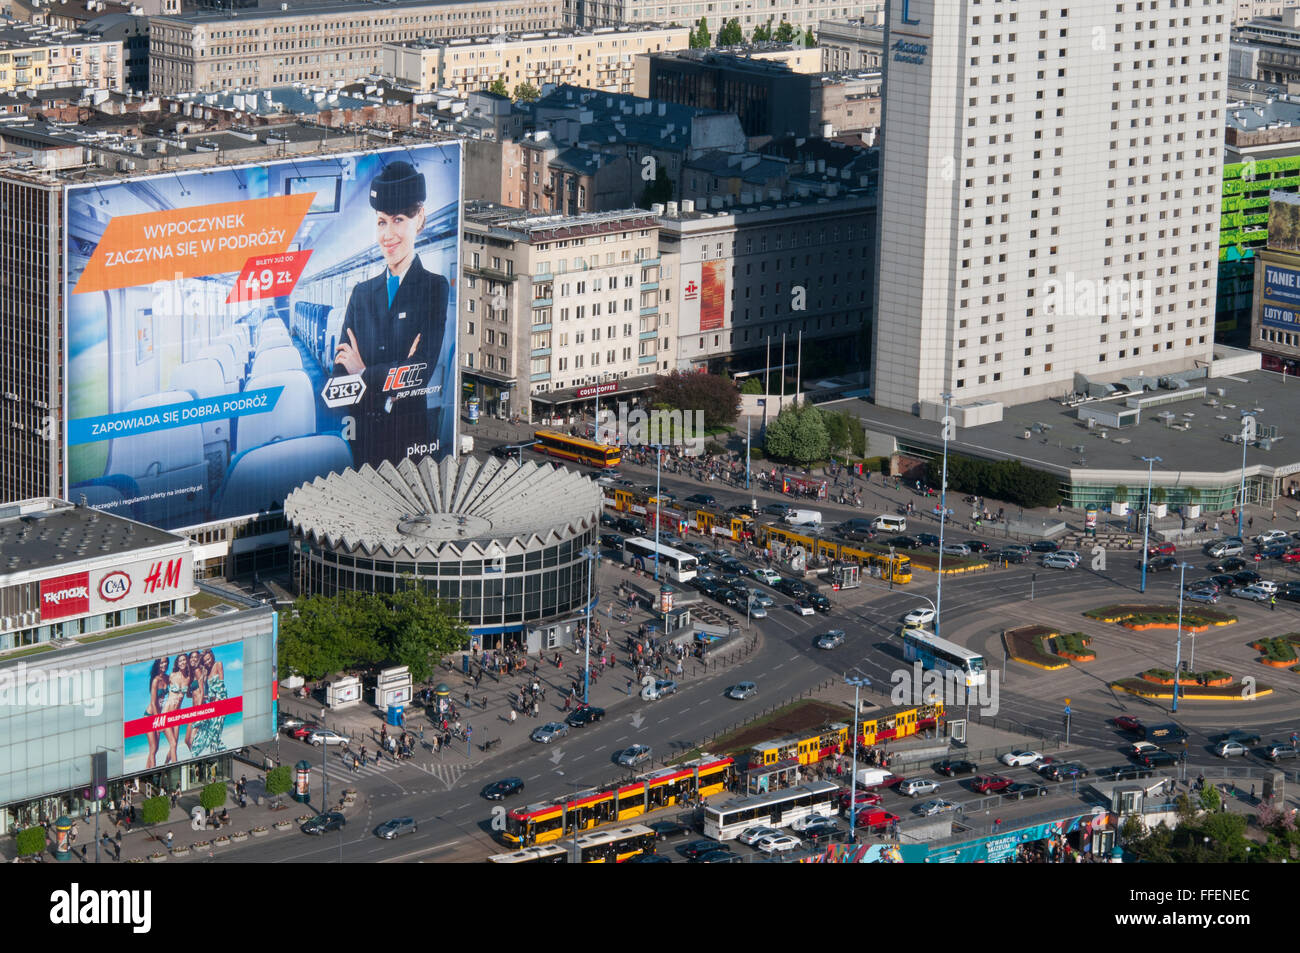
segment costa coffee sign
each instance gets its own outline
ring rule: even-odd
[[[40,581],[40,607],[41,621],[46,622],[88,613],[90,608],[90,596],[89,573],[82,572]]]
[[[618,388],[618,382],[607,383],[579,388],[577,392],[577,398],[581,399],[596,396],[617,392]]]
[[[124,598],[130,593],[132,586],[131,578],[127,573],[120,571],[112,571],[103,576],[98,585],[97,589],[100,599],[109,602],[116,602]]]

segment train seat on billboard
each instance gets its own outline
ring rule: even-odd
[[[292,346],[292,340],[287,332],[277,332],[270,335],[263,334],[259,336],[258,344],[255,349],[254,356],[269,350],[288,346]]]
[[[289,337],[288,328],[282,320],[277,317],[266,317],[258,327],[256,346],[258,350],[262,350],[268,342],[284,337]]]
[[[236,439],[237,452],[242,453],[270,442],[316,433],[316,397],[309,378],[303,370],[287,370],[249,378],[245,388],[245,393],[265,388],[283,387],[273,412],[245,415],[238,420]]]
[[[243,378],[246,367],[246,359],[239,358],[229,341],[209,345],[199,353],[198,359],[205,359],[210,358],[218,361],[222,368],[224,378],[227,384],[235,384]]]
[[[245,353],[251,353],[252,349],[252,342],[251,331],[248,325],[242,322],[238,322],[230,327],[229,332],[240,339],[244,348]]]
[[[175,391],[188,391],[197,399],[218,397],[236,392],[236,384],[225,381],[223,370],[219,362],[212,358],[204,358],[179,364],[172,373],[171,388]],[[202,424],[205,456],[208,460],[209,486],[216,487],[226,471],[232,447],[231,418],[214,419],[205,419]]]
[[[260,446],[239,454],[233,461],[224,482],[221,495],[214,508],[213,518],[223,519],[280,507],[288,493],[303,484],[333,472],[342,472],[352,465],[351,449],[338,434],[311,434]]]
[[[204,453],[202,423],[151,431],[110,439],[105,477],[123,476],[134,480],[140,495],[145,497],[161,494],[157,499],[145,500],[136,504],[137,519],[160,525],[183,525],[205,519],[209,492],[207,460]],[[166,391],[138,398],[127,405],[125,412],[141,411],[160,406],[194,402],[194,396],[187,391]]]
[[[302,360],[297,348],[290,345],[279,347],[273,347],[258,353],[254,359],[249,376],[250,380],[254,378],[281,371],[303,370]]]

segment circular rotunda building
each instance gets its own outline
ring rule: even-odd
[[[499,635],[533,629],[546,622],[575,616],[587,609],[589,577],[597,549],[602,498],[600,487],[583,474],[550,465],[450,456],[438,461],[430,458],[333,473],[293,490],[283,507],[292,534],[296,585],[301,596],[330,595],[345,591],[392,592],[412,581],[443,599],[459,603],[462,619],[485,648],[500,643]]]

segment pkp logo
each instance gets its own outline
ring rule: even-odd
[[[366,389],[366,385],[361,375],[345,375],[328,379],[322,391],[322,398],[327,407],[334,408],[353,405],[360,401]]]
[[[131,590],[131,577],[124,572],[120,571],[113,571],[104,576],[99,583],[98,592],[101,599],[111,602],[118,601],[125,597]]]

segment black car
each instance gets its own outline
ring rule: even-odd
[[[715,600],[730,607],[735,608],[739,607],[742,603],[741,597],[731,588],[721,587],[711,595]]]
[[[827,613],[831,610],[831,605],[828,599],[819,593],[811,592],[806,597],[813,605],[814,609],[820,612]]]
[[[914,536],[906,535],[900,535],[888,539],[884,541],[884,545],[893,547],[896,549],[916,549],[921,545],[920,541]]]
[[[681,836],[684,836],[690,832],[688,828],[674,821],[657,821],[657,822],[647,825],[655,834],[657,840],[666,840]]]
[[[1261,736],[1257,733],[1244,730],[1233,730],[1226,733],[1215,736],[1210,739],[1212,743],[1229,742],[1236,742],[1249,747],[1258,746],[1261,742]]]
[[[807,587],[801,582],[797,580],[783,578],[775,587],[779,591],[793,598],[800,598],[807,594]]]
[[[1291,550],[1292,546],[1285,544],[1274,544],[1258,550],[1257,556],[1262,559],[1279,559],[1286,553]]]
[[[1300,589],[1296,588],[1285,588],[1285,587],[1276,592],[1276,598],[1287,601],[1300,602]]]
[[[749,574],[749,571],[742,562],[733,556],[727,556],[718,561],[718,564],[724,572],[738,576],[744,576]]]
[[[706,854],[724,849],[719,841],[705,839],[693,841],[677,846],[677,852],[689,860],[693,860]]]
[[[1147,568],[1149,572],[1170,571],[1179,565],[1177,557],[1171,556],[1162,556],[1147,561]],[[1140,561],[1136,564],[1140,567],[1142,564]]]
[[[701,493],[696,493],[685,498],[684,502],[689,503],[695,503],[707,507],[715,507],[717,504],[716,498],[709,494]]]
[[[641,853],[630,858],[624,863],[671,863],[670,859],[666,857],[653,853]]]
[[[988,552],[991,548],[990,544],[980,540],[971,539],[963,542],[970,549],[972,553],[983,553]]]
[[[1235,556],[1218,560],[1209,564],[1207,568],[1216,573],[1234,573],[1238,571],[1246,569],[1251,563],[1240,557]]]
[[[1003,797],[1019,800],[1029,797],[1045,796],[1049,793],[1047,787],[1039,784],[1020,782],[1015,782],[1001,792]]]
[[[302,832],[308,834],[320,834],[341,829],[346,823],[344,816],[338,812],[327,812],[318,815],[304,823],[301,828]]]
[[[1243,570],[1233,574],[1238,585],[1243,586],[1250,586],[1262,580],[1262,576],[1258,573],[1251,570]]]
[[[1146,766],[1134,764],[1112,766],[1099,774],[1099,776],[1119,781],[1144,779],[1152,776],[1152,770]]]
[[[614,532],[600,534],[600,540],[601,544],[609,548],[622,551],[626,537]]]
[[[615,528],[618,532],[638,536],[643,536],[646,531],[646,526],[645,522],[639,519],[627,517],[619,517],[615,524]]]
[[[1058,544],[1049,540],[1037,540],[1031,544],[1030,548],[1032,552],[1043,553],[1053,553],[1059,550]]]
[[[567,724],[576,727],[599,721],[604,717],[605,709],[593,706],[586,705],[570,713],[566,719]]]
[[[1082,777],[1088,775],[1088,770],[1080,764],[1072,762],[1051,763],[1043,769],[1042,774],[1050,780],[1058,781]]]
[[[1208,581],[1212,582],[1218,587],[1220,591],[1229,591],[1237,585],[1235,577],[1229,574],[1223,573],[1210,576]]]
[[[977,764],[961,759],[946,759],[934,764],[933,768],[936,772],[950,777],[954,777],[960,774],[973,774],[977,769]]]
[[[1022,551],[1016,550],[1000,550],[990,554],[989,558],[994,561],[1012,564],[1020,564],[1024,562],[1028,559],[1028,554]]]
[[[507,797],[512,796],[522,791],[525,787],[523,780],[517,777],[509,777],[488,784],[482,789],[481,796],[489,800],[501,800]]]
[[[612,528],[616,527],[618,521],[616,517],[606,512],[601,512],[599,519],[600,525]]]
[[[722,848],[705,853],[690,860],[689,862],[709,864],[716,863],[739,863],[743,862],[743,858],[739,855],[726,848]]]
[[[1149,768],[1172,765],[1178,763],[1178,758],[1171,753],[1163,750],[1157,750],[1153,751],[1145,751],[1135,759],[1142,765]]]
[[[757,515],[758,511],[751,504],[743,503],[730,506],[727,508],[727,512],[743,515],[747,515],[752,517]]]
[[[722,588],[719,584],[708,580],[703,580],[698,578],[692,582],[695,588],[710,598],[716,598],[718,593]]]

